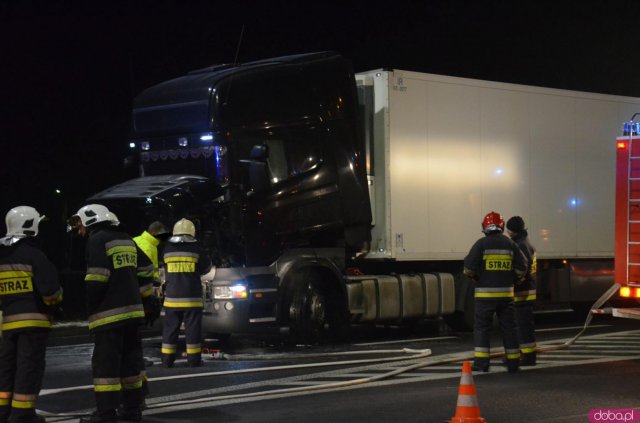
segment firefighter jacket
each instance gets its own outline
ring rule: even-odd
[[[514,283],[523,279],[526,273],[527,265],[524,257],[516,243],[500,232],[494,232],[478,240],[472,247],[469,253],[464,260],[464,274],[476,281],[475,294],[475,299],[514,299]]]
[[[516,284],[514,302],[530,301],[536,301],[536,281],[537,261],[535,248],[529,243],[527,230],[524,230],[512,238],[513,240],[519,247],[527,261],[527,271],[523,283],[517,285]]]
[[[151,261],[154,267],[153,282],[159,286],[160,282],[159,272],[158,253],[158,246],[160,241],[148,232],[144,231],[142,234],[132,239],[137,245]]]
[[[142,253],[138,254],[139,250],[131,238],[126,234],[111,227],[102,227],[94,230],[90,233],[86,248],[86,254],[87,272],[85,277],[87,293],[87,309],[89,316],[89,330],[93,332],[132,323],[142,323],[144,318],[144,312],[141,300],[142,293],[151,293],[152,289],[151,276],[153,272],[153,266],[148,258]]]
[[[25,238],[9,246],[0,246],[0,308],[3,314],[2,325],[2,332],[15,331],[22,331],[35,328],[51,328],[50,306],[55,306],[60,304],[62,300],[62,289],[59,283],[57,270],[47,258],[44,253],[35,246],[31,239]]]
[[[209,256],[200,245],[198,241],[192,242],[179,242],[175,243],[170,241],[165,248],[163,257],[165,265],[166,289],[164,307],[175,309],[196,308],[203,308],[202,288],[200,276],[206,274],[211,270],[212,264]]]

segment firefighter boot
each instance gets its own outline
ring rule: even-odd
[[[473,363],[472,367],[472,371],[485,372],[489,372],[490,366],[489,360],[485,359],[478,359],[476,358]]]
[[[509,359],[505,360],[505,364],[508,372],[510,373],[514,373],[518,371],[519,369],[519,360],[521,359],[517,358],[519,359]]]
[[[34,411],[29,413],[24,413],[18,414],[12,413],[8,420],[8,423],[45,423],[46,421],[44,417],[37,415]]]
[[[173,354],[164,354],[163,352],[162,357],[162,366],[165,368],[169,368],[173,367],[175,359],[175,355]]]
[[[203,362],[200,354],[196,354],[192,355],[188,355],[187,362],[189,367],[199,367],[203,366]]]
[[[120,406],[117,411],[118,421],[130,421],[137,422],[142,420],[142,410],[140,406],[126,407],[128,406]]]
[[[82,416],[79,421],[81,423],[114,423],[118,421],[117,415],[115,410],[108,410],[104,411],[94,411],[91,415]]]
[[[10,406],[0,406],[0,423],[7,423],[10,413],[11,409]]]
[[[522,354],[520,360],[519,365],[522,366],[535,366],[536,364],[536,353],[530,353],[526,354]]]

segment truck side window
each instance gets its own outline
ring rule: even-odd
[[[321,143],[314,130],[297,128],[274,131],[260,134],[256,133],[239,135],[237,143],[238,147],[239,159],[248,159],[252,146],[261,144],[268,146],[268,156],[267,161],[269,168],[271,185],[277,184],[308,172],[316,168],[323,160]]]
[[[315,131],[307,129],[298,129],[294,130],[283,131],[277,134],[278,138],[269,139],[266,143],[270,148],[269,163],[274,177],[271,182],[275,183],[301,175],[315,168],[322,160],[321,144],[316,136]]]
[[[289,169],[286,156],[284,142],[281,140],[268,140],[264,142],[269,148],[269,156],[267,160],[271,176],[271,182],[274,184],[289,178]]]

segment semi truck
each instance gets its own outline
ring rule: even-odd
[[[88,201],[107,205],[135,230],[143,230],[148,222],[159,219],[169,225],[184,216],[195,222],[198,236],[218,267],[213,280],[204,282],[204,331],[220,335],[275,330],[306,338],[343,333],[349,323],[401,324],[442,316],[454,329],[470,329],[474,320],[473,283],[462,275],[462,261],[481,232],[482,217],[490,211],[523,217],[537,252],[537,307],[566,304],[577,308],[597,298],[613,284],[615,148],[608,140],[640,105],[640,99],[469,79],[385,68],[355,74],[347,59],[334,52],[317,52],[200,69],[145,89],[133,100],[131,154],[126,161],[138,177],[95,194]]]

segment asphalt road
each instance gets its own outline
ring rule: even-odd
[[[165,369],[155,364],[147,369],[151,391],[144,420],[151,422],[280,422],[284,421],[299,422],[385,422],[389,421],[442,422],[454,416],[462,359],[473,351],[471,334],[445,332],[437,323],[415,328],[356,328],[350,343],[307,346],[290,344],[279,338],[238,337],[225,344],[209,341],[209,347],[219,349],[226,359],[209,358],[203,368],[191,369],[179,360],[175,368]],[[493,359],[491,373],[474,374],[482,416],[489,422],[586,422],[590,409],[640,407],[640,322],[598,316],[579,340],[569,348],[540,354],[540,365],[514,374],[505,373],[499,358]],[[52,337],[44,386],[38,405],[39,409],[55,413],[85,412],[93,407],[90,370],[91,345],[82,342],[85,336],[69,329],[66,334],[59,332]],[[541,346],[556,346],[580,332],[581,321],[569,314],[537,317],[538,341]],[[145,340],[145,356],[158,363],[160,339],[154,331],[149,331]],[[499,350],[500,341],[497,335],[492,344]],[[49,421],[74,421],[50,416]]]

